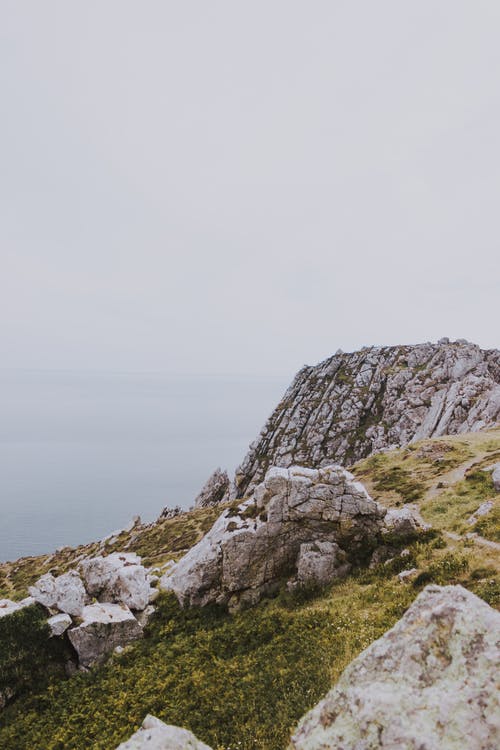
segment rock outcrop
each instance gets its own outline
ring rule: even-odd
[[[500,350],[485,351],[473,344],[461,340],[453,343],[444,340],[436,344],[393,347],[368,347],[350,354],[339,353],[314,367],[305,366],[297,375],[237,471],[235,478],[235,497],[249,495],[254,487],[262,481],[268,468],[272,465],[286,467],[298,464],[317,468],[334,463],[350,465],[373,452],[405,445],[412,441],[433,436],[474,431],[494,425],[500,420]]]
[[[162,577],[160,587],[173,590],[183,605],[205,605],[212,602],[227,604],[232,608],[254,604],[264,595],[274,592],[284,581],[323,584],[347,572],[351,563],[375,546],[387,510],[371,499],[363,486],[348,472],[338,466],[329,466],[319,470],[296,467],[286,469],[273,467],[268,472],[263,483],[256,488],[253,496],[236,507],[225,510],[205,537]]]
[[[196,498],[194,504],[194,508],[201,508],[216,505],[223,501],[224,497],[228,495],[230,484],[230,480],[227,472],[217,468],[209,478]]]
[[[318,750],[329,748],[352,750],[491,750],[500,746],[500,692],[498,688],[498,666],[500,658],[500,614],[480,599],[460,586],[441,587],[433,585],[426,588],[394,627],[360,654],[345,670],[337,684],[317,706],[303,718],[292,739],[290,750]]]
[[[140,729],[130,737],[128,741],[120,744],[116,750],[210,750],[212,749],[200,741],[188,730],[171,725],[166,724],[152,715],[147,715]]]

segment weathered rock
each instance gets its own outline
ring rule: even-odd
[[[68,614],[62,613],[53,616],[48,619],[47,623],[51,631],[51,635],[56,637],[62,635],[72,624],[72,619]]]
[[[42,576],[34,585],[29,588],[29,592],[35,601],[50,609],[55,609],[73,616],[80,616],[87,600],[86,592],[79,574],[73,570],[56,577],[49,573]]]
[[[493,501],[487,500],[481,504],[477,510],[468,518],[467,522],[469,525],[473,525],[482,517],[490,513],[494,506]]]
[[[6,616],[11,614],[16,611],[32,605],[35,601],[32,597],[28,597],[18,602],[15,602],[8,599],[0,599],[0,617]]]
[[[262,484],[257,487],[253,497],[243,502],[238,507],[225,510],[205,537],[161,578],[160,588],[173,590],[182,604],[203,605],[213,602],[228,604],[230,608],[256,603],[263,595],[275,591],[283,581],[297,574],[297,562],[302,544],[335,543],[335,563],[329,567],[323,564],[321,575],[324,582],[328,568],[333,577],[338,574],[337,562],[350,563],[378,536],[386,510],[370,498],[363,486],[348,472],[335,465],[318,470],[295,467],[289,469],[271,468]]]
[[[174,726],[168,725],[151,715],[147,715],[143,722],[142,727],[125,742],[120,744],[116,750],[212,750],[207,745],[201,742],[188,730]]]
[[[407,583],[413,580],[418,576],[419,572],[418,568],[407,569],[402,571],[398,573],[398,578],[401,583]]]
[[[389,509],[384,519],[384,524],[382,530],[382,534],[390,535],[393,538],[415,536],[422,532],[431,529],[430,525],[425,523],[422,518],[417,507],[412,505],[405,505],[403,508]]]
[[[219,504],[224,498],[228,494],[230,482],[227,472],[217,468],[209,478],[196,498],[194,504],[195,509]]]
[[[104,557],[97,557],[82,561],[79,565],[80,570],[88,592],[102,602],[109,602],[122,603],[135,610],[142,610],[148,605],[152,589],[148,580],[146,570],[141,564],[141,559],[135,553],[114,553]]]
[[[443,340],[438,344],[392,347],[368,347],[350,354],[338,353],[315,367],[304,367],[297,375],[237,471],[235,481],[237,498],[249,495],[255,486],[262,481],[270,465],[288,467],[295,464],[318,467],[335,462],[348,466],[373,452],[404,445],[415,440],[442,435],[474,431],[495,425],[500,419],[500,350],[485,351],[473,344],[461,340],[453,343]]]
[[[142,636],[142,628],[127,606],[109,603],[100,603],[86,606],[83,610],[81,624],[77,627],[68,630],[68,636],[78,655],[79,664],[84,667],[89,667],[103,662],[108,655],[118,646],[124,646]]]
[[[352,566],[346,561],[347,555],[335,542],[321,541],[301,544],[297,561],[297,582],[299,586],[321,586],[330,583],[336,578],[340,578],[347,575]]]
[[[494,487],[497,492],[500,492],[500,463],[497,463],[493,469],[492,474],[492,478]]]
[[[459,586],[438,587],[434,585],[426,588],[396,625],[355,659],[341,676],[337,684],[317,706],[302,719],[291,743],[292,750],[316,750],[331,748],[347,750],[492,750],[500,745],[500,692],[497,685],[500,654],[500,614],[476,596]]]

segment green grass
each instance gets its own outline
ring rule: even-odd
[[[498,533],[498,514],[490,513],[478,522],[473,529],[467,522],[470,517],[485,500],[494,498],[496,494],[493,485],[491,474],[477,469],[467,473],[465,479],[448,488],[435,497],[429,499],[421,504],[421,510],[426,520],[436,528],[461,533],[469,532],[474,530],[479,532],[480,527],[486,532],[481,535],[490,537]]]

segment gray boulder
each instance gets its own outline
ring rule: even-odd
[[[116,750],[212,750],[207,745],[201,742],[188,730],[167,724],[153,716],[147,715],[140,729],[135,733],[125,742],[120,744]]]
[[[38,580],[33,586],[29,587],[29,592],[35,601],[50,609],[58,610],[73,616],[80,616],[88,598],[82,581],[79,575],[76,571],[72,570],[55,578],[50,572],[42,576]]]
[[[102,663],[111,652],[118,646],[124,646],[141,637],[142,633],[142,628],[127,606],[109,603],[100,603],[86,606],[83,610],[81,624],[67,631],[68,637],[78,655],[79,665],[87,667]]]
[[[104,557],[100,556],[83,561],[78,565],[88,593],[102,602],[122,603],[135,610],[143,610],[148,604],[152,591],[145,568],[141,564],[141,558],[134,553],[114,553]]]
[[[395,626],[358,656],[345,670],[337,684],[317,706],[303,718],[291,741],[290,750],[317,750],[329,748],[349,750],[492,750],[500,746],[500,694],[497,683],[500,654],[500,614],[476,596],[460,586],[441,587],[433,585],[425,589]]]
[[[384,519],[384,524],[382,530],[382,535],[389,535],[393,538],[415,536],[424,531],[430,530],[431,526],[425,523],[422,518],[417,507],[408,504],[401,508],[389,509]]]
[[[288,578],[296,576],[298,562],[305,577],[313,577],[312,571],[315,567],[322,583],[338,575],[339,566],[354,561],[366,544],[374,542],[382,526],[386,510],[370,498],[363,486],[348,472],[337,466],[329,466],[319,470],[296,467],[285,469],[273,467],[269,470],[263,483],[257,487],[253,497],[223,512],[206,536],[161,578],[160,587],[165,590],[173,590],[183,605],[205,605],[212,602],[228,604],[230,608],[254,604],[263,596],[274,591]],[[301,550],[303,544],[315,543],[316,547],[306,547]],[[317,546],[325,542],[336,545],[328,547]]]
[[[217,468],[209,478],[196,498],[194,504],[194,508],[201,508],[216,505],[223,501],[224,497],[228,494],[230,483],[229,477],[226,471],[222,471],[221,468]]]

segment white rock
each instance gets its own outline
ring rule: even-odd
[[[49,626],[51,632],[51,636],[59,636],[63,634],[72,624],[72,618],[67,614],[63,613],[61,614],[55,615],[49,618],[47,622]]]
[[[152,591],[145,568],[141,564],[141,559],[135,553],[114,553],[104,557],[100,556],[82,561],[79,567],[88,592],[103,602],[109,602],[122,603],[135,610],[143,610],[147,605]]]
[[[32,605],[36,601],[31,597],[29,597],[19,602],[15,602],[8,599],[0,599],[0,618],[11,614],[19,610]]]
[[[500,692],[497,684],[500,655],[500,614],[480,599],[460,586],[442,587],[431,585],[421,593],[400,621],[388,632],[359,655],[345,670],[337,684],[317,706],[302,719],[291,743],[290,750],[317,750],[331,748],[347,750],[492,750],[500,746]]]
[[[56,578],[50,573],[43,575],[34,585],[29,588],[30,595],[39,603],[50,609],[55,609],[73,616],[79,616],[84,608],[87,599],[86,592],[81,579],[77,572],[73,570],[61,575]]]
[[[147,715],[143,723],[142,727],[125,742],[120,744],[116,750],[212,750],[208,746],[200,741],[188,730],[174,726],[166,724],[153,716]]]
[[[396,536],[411,536],[430,529],[430,525],[425,523],[422,518],[417,507],[408,504],[403,507],[388,510],[384,520],[384,525],[382,529],[382,534],[390,534]]]
[[[483,516],[488,514],[493,509],[494,505],[493,501],[489,500],[482,503],[479,507],[469,518],[467,522],[469,525],[473,525]]]
[[[118,646],[123,646],[128,644],[142,636],[142,628],[127,606],[110,603],[100,603],[86,606],[83,610],[81,624],[77,627],[68,630],[68,636],[78,655],[80,666],[88,667],[101,663]]]
[[[404,583],[414,579],[418,575],[419,571],[416,567],[411,569],[403,570],[397,576],[400,582]]]

